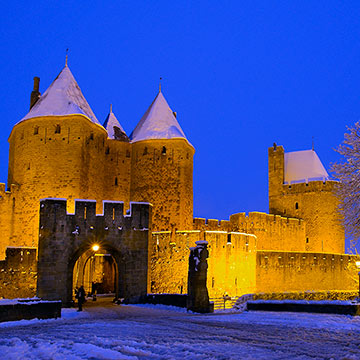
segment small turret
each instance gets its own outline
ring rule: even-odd
[[[30,109],[33,107],[38,100],[40,98],[41,94],[39,91],[39,87],[40,79],[39,77],[34,77],[34,85],[32,93],[31,91],[30,104]]]

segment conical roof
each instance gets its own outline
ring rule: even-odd
[[[170,108],[161,91],[160,91],[136,127],[133,131],[130,136],[131,141],[134,142],[151,139],[164,139],[183,138],[187,140],[185,135],[178,122],[173,112]]]
[[[20,121],[36,117],[45,116],[55,116],[79,114],[85,115],[87,117],[93,122],[99,125],[101,125],[97,119],[83,95],[77,83],[67,64],[45,92],[39,99],[24,118]]]
[[[112,107],[103,125],[103,127],[107,130],[109,139],[116,139],[118,140],[120,135],[127,137],[125,132],[118,120],[112,111]]]
[[[284,178],[284,182],[288,184],[320,180],[328,180],[329,176],[315,151],[311,150],[307,150],[303,151],[299,151],[286,153],[284,155],[284,171],[285,169]]]

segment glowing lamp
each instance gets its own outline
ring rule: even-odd
[[[97,251],[99,250],[99,245],[95,244],[92,246],[92,250],[96,252]],[[359,261],[359,265],[360,267],[360,263]]]

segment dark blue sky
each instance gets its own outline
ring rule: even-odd
[[[0,58],[1,100],[0,115],[2,126],[0,137],[1,156],[0,181],[6,182],[8,150],[7,139],[14,124],[28,112],[30,94],[34,76],[40,76],[41,93],[47,88],[64,66],[65,49],[69,48],[69,65],[85,96],[99,120],[104,122],[111,102],[114,112],[129,135],[157,93],[159,76],[163,77],[163,92],[173,110],[177,111],[180,124],[196,151],[194,163],[194,215],[209,218],[227,218],[231,213],[243,211],[267,211],[267,148],[275,142],[284,146],[286,151],[310,149],[313,136],[316,151],[327,169],[338,157],[333,149],[341,142],[347,126],[360,119],[360,1],[269,1],[89,1],[41,1],[33,3],[26,1],[7,2],[0,12]]]

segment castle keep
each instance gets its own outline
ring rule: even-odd
[[[104,123],[99,122],[83,95],[67,64],[41,97],[39,89],[39,79],[35,77],[29,112],[14,126],[9,138],[10,149],[9,154],[8,187],[0,183],[0,253],[2,257],[0,284],[0,296],[13,297],[15,286],[20,294],[25,293],[24,274],[28,274],[33,292],[36,287],[38,295],[48,299],[59,298],[66,302],[71,301],[73,287],[85,282],[87,289],[95,279],[118,296],[134,300],[147,293],[186,293],[189,249],[199,240],[208,240],[208,268],[207,285],[211,298],[227,293],[233,296],[262,291],[351,290],[357,287],[353,256],[344,254],[344,232],[337,209],[338,203],[334,191],[338,183],[331,180],[314,150],[285,153],[283,146],[269,147],[269,214],[257,212],[232,214],[228,220],[193,218],[193,158],[195,150],[186,137],[161,91],[157,95],[131,134],[127,135],[111,109]],[[113,287],[105,284],[103,273],[109,274]],[[100,249],[97,253],[90,247],[99,243]],[[100,263],[104,272],[94,270]],[[11,274],[13,286],[8,280]]]

